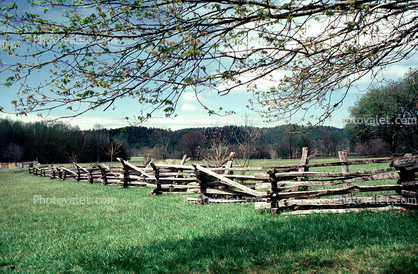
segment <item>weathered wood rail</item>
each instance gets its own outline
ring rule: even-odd
[[[33,166],[38,164],[38,161],[29,161],[25,162],[10,162],[0,163],[0,168],[23,168]]]
[[[98,182],[103,183],[101,175],[100,170],[96,165],[90,165],[86,167],[83,167],[77,164],[73,164],[76,166],[73,168],[68,167],[66,168],[61,166],[57,167],[51,166],[53,165],[48,166],[44,166],[34,165],[29,167],[28,172],[32,174],[41,176],[45,177],[49,177],[52,179],[57,178],[61,180],[68,180],[87,181],[91,183]]]
[[[398,209],[402,207],[418,207],[418,160],[414,158],[392,160],[388,159],[381,159],[358,161],[348,161],[340,151],[340,162],[313,164],[298,164],[305,171],[289,172],[283,172],[275,168],[268,170],[269,182],[263,186],[268,188],[267,202],[259,202],[255,205],[257,209],[270,209],[274,213],[292,214],[325,213],[358,212],[363,210],[382,211],[380,210]],[[373,163],[387,163],[389,167],[381,169],[349,172],[349,167],[355,165],[365,165]],[[342,172],[313,172],[307,170],[312,167],[322,167],[325,166],[342,166]],[[372,193],[374,196],[352,196],[357,193]],[[378,195],[383,191],[387,192],[392,191],[389,195]],[[393,183],[387,182],[379,183],[386,180],[393,180]],[[327,196],[333,196],[333,198],[323,199]]]
[[[120,176],[120,184],[122,187],[135,186],[143,186],[154,189],[151,194],[157,195],[167,191],[174,192],[183,192],[196,187],[196,186],[192,184],[196,182],[193,172],[193,167],[184,165],[190,160],[185,154],[180,164],[181,165],[173,165],[155,164],[149,161],[141,167],[138,167],[122,159],[118,158],[124,168]]]
[[[268,182],[269,178],[266,172],[267,168],[253,168],[233,167],[232,162],[235,155],[233,153],[223,162],[224,166],[216,167],[207,167],[195,164],[185,165],[190,159],[185,155],[179,165],[165,164],[155,164],[149,161],[140,166],[136,166],[123,159],[118,158],[122,166],[112,167],[102,164],[96,164],[85,167],[76,164],[72,167],[34,166],[29,168],[29,173],[65,180],[87,181],[91,183],[100,183],[104,185],[118,185],[125,187],[141,186],[153,189],[150,194],[158,195],[164,192],[191,194],[201,194],[200,198],[190,197],[191,202],[197,199],[202,202],[213,201],[214,199],[235,202],[242,201],[246,202],[260,196],[266,196],[267,192],[261,192],[257,191],[259,185]],[[254,175],[245,175],[246,172],[256,172],[260,172]],[[293,167],[284,169],[282,171],[297,170]]]
[[[92,164],[86,167],[75,164],[73,168],[34,165],[29,168],[29,173],[36,175],[69,180],[86,181],[90,183],[100,183],[104,185],[118,185],[122,187],[147,187],[153,189],[149,194],[157,195],[165,192],[191,194],[200,194],[185,199],[198,203],[222,203],[255,202],[255,209],[270,209],[273,213],[292,214],[305,214],[315,212],[331,212],[336,213],[366,210],[378,211],[401,207],[413,207],[418,206],[418,158],[386,159],[373,159],[353,161],[348,161],[346,152],[339,152],[340,162],[324,163],[309,163],[315,155],[308,157],[308,149],[304,148],[300,163],[295,165],[252,168],[232,166],[233,157],[232,153],[221,167],[209,167],[198,164],[187,165],[189,158],[185,155],[179,165],[158,164],[148,161],[141,166],[136,166],[123,159],[117,158],[122,166],[112,167],[102,164]],[[388,167],[377,169],[370,169],[358,171],[350,171],[350,166],[367,164],[388,163]],[[315,172],[308,169],[329,166],[341,166],[341,172]],[[383,190],[387,195],[379,195]],[[357,196],[361,192],[363,196]]]

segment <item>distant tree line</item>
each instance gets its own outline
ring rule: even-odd
[[[0,119],[0,162],[11,162],[37,160],[42,163],[93,162],[101,162],[115,160],[117,156],[128,160],[131,156],[142,156],[154,159],[181,158],[185,153],[194,160],[204,160],[216,162],[234,152],[240,164],[248,164],[248,159],[291,158],[300,158],[303,147],[308,147],[311,153],[315,152],[323,156],[337,156],[339,150],[348,150],[353,153],[369,156],[377,156],[388,155],[392,147],[386,143],[384,135],[379,136],[371,131],[384,132],[383,130],[371,129],[356,130],[352,125],[343,129],[327,126],[321,126],[309,129],[292,125],[283,125],[270,128],[259,128],[251,126],[233,126],[198,128],[190,128],[174,131],[167,129],[141,127],[106,129],[99,125],[94,125],[93,129],[83,131],[76,127],[61,123],[25,123],[8,119]],[[415,133],[408,137],[408,132],[400,132],[403,139],[399,138],[395,151],[399,153],[416,152],[418,141]]]
[[[317,150],[320,155],[337,155],[338,151],[350,148],[348,139],[343,129],[326,126],[322,126],[311,129],[289,125],[283,125],[270,128],[259,128],[252,126],[233,126],[198,128],[190,128],[174,131],[163,129],[140,127],[135,127],[127,129],[110,129],[111,136],[118,136],[125,140],[131,155],[147,156],[156,159],[181,158],[185,153],[194,160],[203,160],[210,151],[217,150],[225,155],[235,151],[237,158],[265,159],[270,158],[291,158],[300,157],[303,146],[309,147],[311,151]]]
[[[61,123],[47,123],[43,122],[29,123],[25,123],[8,119],[0,119],[0,161],[5,162],[30,161],[36,159],[42,163],[92,162],[101,161],[110,161],[110,157],[109,149],[112,142],[118,142],[117,136],[111,136],[109,131],[99,127],[93,130],[81,131],[78,127],[74,127]],[[119,147],[119,155],[123,157],[127,157],[126,147]]]
[[[301,128],[295,130],[295,126],[289,125],[266,128],[259,128],[252,126],[232,126],[201,128],[191,128],[174,131],[167,129],[141,127],[106,129],[98,125],[94,125],[92,130],[83,131],[78,128],[59,122],[45,122],[25,123],[8,119],[0,119],[0,162],[11,162],[37,160],[42,163],[90,162],[107,161],[120,157],[127,159],[131,156],[143,156],[155,159],[181,158],[185,153],[194,160],[213,159],[223,157],[231,152],[236,152],[236,158],[242,159],[265,158],[289,158],[300,157],[302,147],[306,146],[324,155],[336,155],[337,151],[344,149],[348,146],[348,140],[342,129],[331,127],[318,127],[301,134]]]

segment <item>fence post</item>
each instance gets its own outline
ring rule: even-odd
[[[182,159],[180,165],[183,166],[186,162],[190,160],[191,159],[186,157],[188,156],[185,154]],[[185,177],[183,175],[183,170],[179,169],[176,176],[174,177],[177,178],[181,178]],[[175,183],[174,181],[173,183]]]
[[[101,174],[102,184],[105,185],[108,183],[107,176],[105,168],[100,165],[98,165],[98,167],[100,170]]]
[[[390,164],[391,167],[395,167],[399,172],[400,178],[397,183],[402,185],[404,189],[397,191],[405,199],[408,201],[408,199],[415,199],[415,203],[418,198],[418,194],[417,190],[418,186],[418,159],[410,158],[406,159],[393,160]]]
[[[298,171],[303,172],[308,171],[309,168],[305,166],[308,164],[309,160],[308,159],[308,151],[309,153],[308,147],[303,147],[302,151],[301,162],[300,161]],[[298,181],[302,180],[301,179],[299,176]]]
[[[66,171],[63,167],[61,167],[62,173],[62,180],[65,181],[67,176],[67,172]]]
[[[309,170],[309,168],[305,166],[309,163],[308,154],[309,152],[308,147],[303,147],[302,151],[301,162],[297,165],[299,166],[298,169],[299,172],[305,172]],[[297,181],[302,181],[302,177],[297,177]],[[298,189],[298,187],[296,187],[291,190],[293,191],[297,191]],[[304,187],[303,190],[307,190],[308,187]]]
[[[56,169],[57,168],[55,168],[52,166],[51,166],[50,179],[54,179],[56,176],[56,171],[57,173]]]
[[[271,212],[272,214],[277,213],[278,207],[278,202],[276,198],[276,193],[278,192],[277,185],[277,179],[275,175],[276,171],[275,169],[271,169],[273,170],[268,170],[267,172],[269,176],[269,183],[271,184],[271,188],[270,199],[269,197],[271,204]],[[269,193],[268,191],[267,193]]]
[[[91,184],[93,184],[93,178],[92,174],[93,170],[92,169],[88,169],[87,178],[88,182]]]
[[[349,172],[349,167],[347,163],[348,162],[347,151],[343,150],[345,151],[340,151],[338,152],[339,156],[339,159],[341,163],[346,163],[342,165],[342,172]]]
[[[76,181],[80,181],[81,179],[81,170],[79,166],[74,164],[76,166],[77,170],[76,174],[77,172]]]
[[[201,194],[200,194],[198,198],[201,204],[207,204],[209,200],[209,197],[205,195],[207,191],[207,176],[200,170],[198,170],[196,165],[194,163],[193,165],[195,169],[194,172],[196,179],[196,183],[199,185],[200,189],[199,189]]]
[[[348,173],[349,171],[349,167],[347,163],[348,162],[347,151],[343,150],[345,151],[338,151],[339,157],[340,162],[343,163],[341,167],[343,173]],[[342,184],[345,187],[347,187],[351,186],[351,182],[350,182]],[[352,196],[352,194],[348,194],[347,196]]]
[[[63,176],[62,172],[61,167],[58,166],[57,169],[57,175],[59,180],[62,180],[62,176]]]
[[[153,195],[157,195],[161,193],[162,189],[160,180],[159,171],[159,170],[154,163],[151,162],[150,164],[154,171],[155,176],[156,180],[155,183],[157,187],[151,192]]]
[[[129,168],[129,167],[125,165],[124,161],[119,161],[121,162],[123,167],[122,168],[122,172],[120,174],[120,186],[124,188],[127,187],[128,182]]]

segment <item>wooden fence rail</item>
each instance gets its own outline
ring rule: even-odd
[[[122,187],[132,187],[136,186],[152,188],[151,194],[156,195],[166,192],[192,194],[200,194],[199,197],[186,197],[187,200],[200,203],[221,203],[254,202],[256,209],[271,209],[272,213],[294,214],[305,214],[315,212],[332,212],[336,213],[366,210],[387,210],[392,208],[418,206],[418,162],[417,158],[388,159],[373,159],[353,161],[348,161],[346,152],[339,152],[340,162],[324,163],[308,163],[314,158],[315,154],[308,157],[308,149],[304,148],[300,163],[295,165],[253,168],[245,168],[232,165],[234,154],[230,155],[220,167],[209,167],[197,164],[186,165],[190,159],[185,155],[179,165],[158,164],[148,161],[141,166],[137,166],[119,157],[120,167],[112,167],[102,164],[92,164],[86,167],[75,164],[73,168],[34,165],[29,168],[29,173],[64,180],[70,179],[92,183],[100,183],[104,185],[118,185]],[[361,171],[350,171],[350,167],[357,165],[365,165],[375,163],[388,163],[387,168],[371,169]],[[308,169],[328,166],[341,166],[341,172],[313,172]],[[368,193],[369,196],[354,196],[358,193]],[[385,195],[379,195],[383,191],[392,193]],[[394,183],[384,181],[391,179]]]
[[[38,164],[38,161],[29,161],[25,162],[12,162],[0,163],[0,168],[23,168],[33,166]]]
[[[294,214],[325,213],[357,212],[363,210],[369,210],[378,211],[391,209],[392,207],[399,208],[399,206],[410,207],[418,207],[418,160],[414,158],[392,160],[388,159],[383,159],[359,161],[348,161],[340,151],[340,163],[302,164],[304,171],[292,172],[282,172],[273,168],[268,171],[270,182],[263,187],[269,187],[267,201],[255,203],[256,209],[270,209],[274,213]],[[354,165],[369,164],[372,163],[388,163],[388,168],[350,172],[349,167]],[[342,172],[314,172],[308,171],[309,167],[330,166],[337,166],[342,165]],[[352,196],[356,193],[373,193],[372,197]],[[384,180],[397,180],[393,183],[378,183]],[[393,193],[386,195],[378,195],[383,191]],[[323,199],[327,196],[334,196],[329,199]]]

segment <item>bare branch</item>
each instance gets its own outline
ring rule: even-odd
[[[178,101],[186,88],[193,88],[196,94],[208,89],[216,90],[219,95],[226,95],[242,87],[253,93],[254,99],[248,107],[258,112],[268,121],[291,118],[297,113],[304,113],[303,118],[318,124],[328,118],[334,110],[340,107],[350,89],[358,80],[367,75],[374,76],[385,67],[410,57],[417,50],[418,16],[418,1],[291,1],[287,2],[259,0],[207,1],[194,0],[186,1],[112,1],[100,2],[88,0],[76,4],[51,0],[32,5],[38,7],[34,13],[23,13],[17,4],[6,5],[0,17],[0,32],[5,42],[1,47],[10,56],[0,61],[1,73],[5,75],[5,86],[18,88],[17,97],[12,103],[15,113],[25,114],[33,112],[42,113],[68,108],[74,117],[100,107],[107,109],[117,104],[120,98],[128,97],[138,101],[144,111],[138,118],[139,123],[145,121],[159,109],[168,116],[175,115]],[[209,108],[200,100],[210,114],[231,114],[233,110],[222,112]],[[321,109],[322,113],[308,118],[312,108]],[[45,74],[45,80],[39,81],[38,71]],[[0,111],[6,112],[5,106],[0,106]]]

